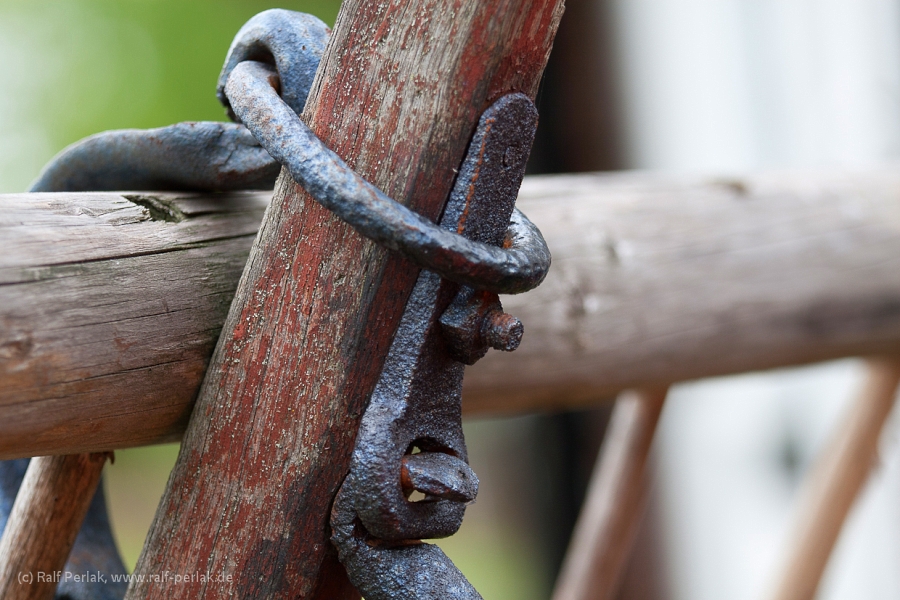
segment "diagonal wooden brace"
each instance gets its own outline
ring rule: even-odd
[[[111,453],[94,453],[59,456],[45,456],[33,458],[29,465],[0,541],[0,597],[9,600],[52,600],[62,577],[62,573],[99,482],[102,470]]]
[[[353,592],[328,574],[341,573],[329,556],[327,520],[333,496],[346,472],[361,413],[377,378],[418,269],[367,240],[309,198],[287,177],[282,176],[243,274],[184,439],[181,452],[135,574],[144,582],[131,584],[127,598],[197,598],[352,597]],[[354,0],[344,2],[303,116],[316,135],[366,179],[397,200],[433,220],[438,218],[478,116],[498,95],[517,90],[533,98],[562,12],[562,0],[523,0],[494,3],[411,0],[376,3]],[[153,579],[164,572],[207,575],[179,586]]]

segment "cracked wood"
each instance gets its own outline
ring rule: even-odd
[[[741,179],[666,177],[640,173],[525,178],[518,204],[543,230],[555,260],[545,284],[528,294],[504,298],[505,307],[525,323],[522,346],[512,356],[493,352],[467,371],[463,404],[468,415],[539,410],[596,402],[631,387],[864,354],[900,352],[900,176],[895,164],[858,170],[763,173]],[[187,216],[180,222],[153,221],[141,207],[117,194],[3,195],[0,209],[0,383],[0,458],[101,450],[179,439],[267,201],[267,194],[247,194],[210,197],[160,195]]]

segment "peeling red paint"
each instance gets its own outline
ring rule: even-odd
[[[137,572],[226,572],[234,574],[234,584],[146,585],[133,588],[128,598],[351,598],[353,593],[341,582],[329,548],[327,524],[332,499],[347,470],[359,422],[418,272],[411,264],[364,240],[289,182],[277,189],[240,287],[198,402],[198,418],[192,419],[172,481]],[[518,90],[534,96],[558,20],[562,0],[479,2],[427,0],[391,0],[381,3],[350,0],[345,3],[304,118],[321,138],[364,176],[397,199],[435,220],[439,215],[481,111],[505,91]]]

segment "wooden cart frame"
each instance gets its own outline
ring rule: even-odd
[[[333,493],[345,472],[362,404],[388,346],[416,270],[364,239],[348,238],[346,226],[283,178],[274,194],[205,195],[128,193],[5,195],[0,207],[2,299],[0,311],[0,458],[46,456],[33,462],[0,547],[0,588],[7,599],[23,587],[14,578],[23,566],[61,569],[109,450],[182,439],[200,393],[188,438],[138,569],[149,572],[177,561],[204,570],[225,568],[215,544],[246,545],[259,555],[241,567],[279,581],[202,594],[275,597],[292,589],[303,597],[354,597],[328,547],[325,522]],[[888,356],[870,359],[870,376],[840,433],[811,476],[790,560],[773,598],[812,598],[844,518],[866,477],[900,377],[900,279],[895,274],[900,252],[900,170],[890,165],[858,171],[771,173],[736,179],[659,177],[645,174],[545,176],[526,179],[518,204],[541,227],[554,254],[554,268],[542,289],[505,302],[525,323],[529,333],[519,353],[485,358],[466,378],[465,414],[508,414],[597,404],[622,391],[610,427],[555,599],[611,598],[640,513],[645,462],[668,385],[677,381],[852,356]],[[434,218],[439,211],[478,110],[498,92],[516,88],[534,96],[563,4],[544,0],[499,3],[490,14],[476,2],[457,14],[438,1],[412,0],[375,5],[346,1],[305,116],[319,135],[379,187]],[[303,521],[277,530],[295,540],[272,552],[262,543],[274,534],[252,513],[243,514],[242,485],[266,497],[267,510]],[[253,450],[252,466],[301,455],[305,466],[285,481],[247,483],[263,473],[244,473],[229,444]],[[303,403],[283,404],[301,386],[268,393],[265,385],[302,371],[309,389]],[[222,508],[226,514],[210,533],[186,538],[177,527]],[[133,587],[128,598],[165,597],[164,587]],[[285,576],[274,577],[286,551],[303,559]],[[422,108],[418,95],[440,97],[447,89],[460,96]],[[487,57],[471,49],[474,40],[501,40]],[[301,362],[261,369],[275,355],[304,357]],[[285,294],[304,299],[305,313],[283,309]],[[189,480],[202,482],[190,498],[179,492]],[[449,81],[434,79],[436,65],[444,65]],[[356,339],[349,349],[323,340]],[[352,318],[332,319],[336,303]],[[422,89],[408,97],[401,90],[410,83]],[[52,538],[64,552],[47,553]],[[316,501],[298,506],[297,493]],[[443,52],[433,65],[423,55]],[[286,340],[284,329],[305,333]],[[351,73],[374,73],[365,81]]]

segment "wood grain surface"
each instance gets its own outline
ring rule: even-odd
[[[268,195],[163,196],[170,216],[147,207],[150,197],[128,194],[21,194],[4,196],[0,204],[0,390],[0,456],[33,456],[125,447],[180,439],[268,199]]]
[[[616,402],[569,547],[552,596],[552,600],[608,600],[615,598],[648,500],[648,486],[646,468],[654,435],[667,393],[667,387],[651,389],[630,390],[620,394]]]
[[[34,457],[30,462],[0,541],[0,596],[5,600],[53,600],[59,579],[53,574],[62,573],[100,479],[103,467],[109,455],[105,453],[59,456]]]
[[[859,170],[763,173],[738,179],[631,174],[527,177],[518,204],[543,230],[555,259],[545,284],[525,295],[503,298],[506,308],[524,321],[526,333],[520,349],[511,354],[493,352],[467,371],[463,401],[467,415],[511,413],[597,403],[631,387],[850,356],[900,351],[900,171],[895,164]],[[179,439],[268,199],[267,195],[182,196],[158,195],[182,220],[153,220],[149,209],[120,194],[3,195],[0,206],[0,418],[0,458],[109,449]]]
[[[850,356],[900,352],[900,169],[895,165],[863,170],[774,172],[742,177],[672,176],[639,173],[531,178],[521,192],[520,206],[543,229],[555,260],[546,281],[531,293],[505,298],[503,308],[523,321],[526,335],[515,354],[491,354],[468,371],[463,406],[471,414],[544,410],[597,402],[624,389]]]
[[[135,572],[140,576],[170,571],[209,573],[219,579],[177,586],[146,580],[132,584],[126,598],[322,598],[317,588],[333,585],[318,575],[330,549],[328,523],[332,499],[347,470],[359,422],[418,271],[411,264],[368,241],[306,196],[288,177],[281,177],[236,292],[182,444],[182,448]],[[479,114],[496,98],[511,90],[535,95],[562,10],[562,0],[508,0],[496,2],[425,0],[347,1],[343,4],[303,116],[320,138],[360,173],[391,196],[434,220],[439,216]]]

